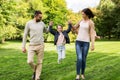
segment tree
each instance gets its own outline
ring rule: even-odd
[[[115,7],[112,11],[112,15],[114,16],[113,19],[114,17],[115,27],[113,29],[113,33],[116,38],[119,39],[120,39],[120,15],[119,17],[120,9],[120,1],[118,0],[112,0],[112,1],[115,5]]]
[[[3,42],[5,41],[5,39],[13,38],[18,35],[15,35],[17,31],[17,30],[14,24],[16,23],[14,23],[16,19],[16,18],[12,16],[16,13],[16,6],[15,8],[16,4],[13,0],[1,0],[0,3],[0,7],[1,5],[0,10],[0,42],[4,43]]]
[[[43,2],[46,8],[47,6],[49,9],[50,10],[46,11],[47,17],[45,20],[46,23],[47,21],[47,23],[51,20],[53,20],[55,25],[56,25],[60,24],[65,25],[64,23],[65,23],[67,19],[66,12],[67,14],[67,9],[65,0],[43,0]]]
[[[43,4],[47,9],[48,7],[48,10],[44,13],[48,16],[46,17],[48,18],[44,19],[45,23],[49,23],[49,21],[54,21],[54,26],[53,26],[56,30],[56,26],[59,24],[63,25],[64,26],[65,26],[67,19],[66,12],[67,14],[67,9],[65,0],[42,0]],[[53,40],[53,36],[50,34],[46,35],[45,41],[46,40],[48,39],[46,38],[50,39],[47,41],[49,41]]]
[[[98,21],[100,22],[96,22],[97,26],[97,27],[99,30],[100,35],[104,37],[108,36],[109,40],[111,37],[112,33],[112,29],[114,25],[115,24],[110,22],[113,20],[113,17],[111,13],[113,8],[114,8],[114,5],[111,0],[101,0],[100,5],[98,8],[101,12],[99,13],[101,13],[98,17],[96,21]],[[97,25],[97,23],[98,23],[98,24]]]
[[[97,14],[97,18],[95,20],[96,26],[98,29],[98,33],[105,38],[107,37],[108,39],[115,38],[119,38],[120,34],[119,36],[120,32],[120,26],[119,28],[120,24],[119,22],[120,18],[119,16],[120,10],[120,5],[119,7],[120,1],[116,0],[101,0],[100,4],[97,9],[98,9],[99,13]]]

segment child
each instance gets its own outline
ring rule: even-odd
[[[49,24],[49,29],[50,33],[54,35],[54,45],[56,45],[58,54],[58,64],[60,64],[60,61],[65,58],[65,45],[66,43],[70,43],[70,40],[68,34],[71,30],[72,26],[71,22],[69,20],[68,25],[68,29],[67,30],[63,30],[63,27],[60,25],[57,26],[57,30],[53,30],[52,28],[53,24],[52,20]]]

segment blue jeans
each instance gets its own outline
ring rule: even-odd
[[[76,45],[75,43],[76,47],[77,60],[76,67],[77,75],[79,75],[80,74],[80,70],[81,70],[81,74],[83,74],[84,74],[86,65],[86,58],[88,53],[89,47],[90,42],[89,44],[89,42],[77,41],[76,40]]]
[[[65,58],[65,45],[57,45],[58,58],[58,61]]]

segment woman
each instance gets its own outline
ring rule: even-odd
[[[74,30],[77,29],[78,29],[77,37],[75,45],[76,47],[77,60],[76,67],[77,77],[76,75],[76,80],[80,80],[80,71],[81,73],[81,78],[84,79],[85,79],[84,73],[85,73],[86,62],[86,58],[88,53],[90,42],[91,40],[91,48],[92,52],[94,50],[94,46],[95,38],[99,38],[99,36],[97,36],[95,31],[94,28],[94,22],[90,19],[94,17],[94,15],[90,9],[88,8],[86,8],[82,10],[82,17],[83,19],[76,24],[73,28]]]

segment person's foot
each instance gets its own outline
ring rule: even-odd
[[[81,75],[81,78],[84,80],[85,80],[85,76],[83,75]]]
[[[80,80],[80,76],[78,75],[77,75],[75,80]]]
[[[35,80],[36,72],[34,72],[32,76],[32,80]]]

